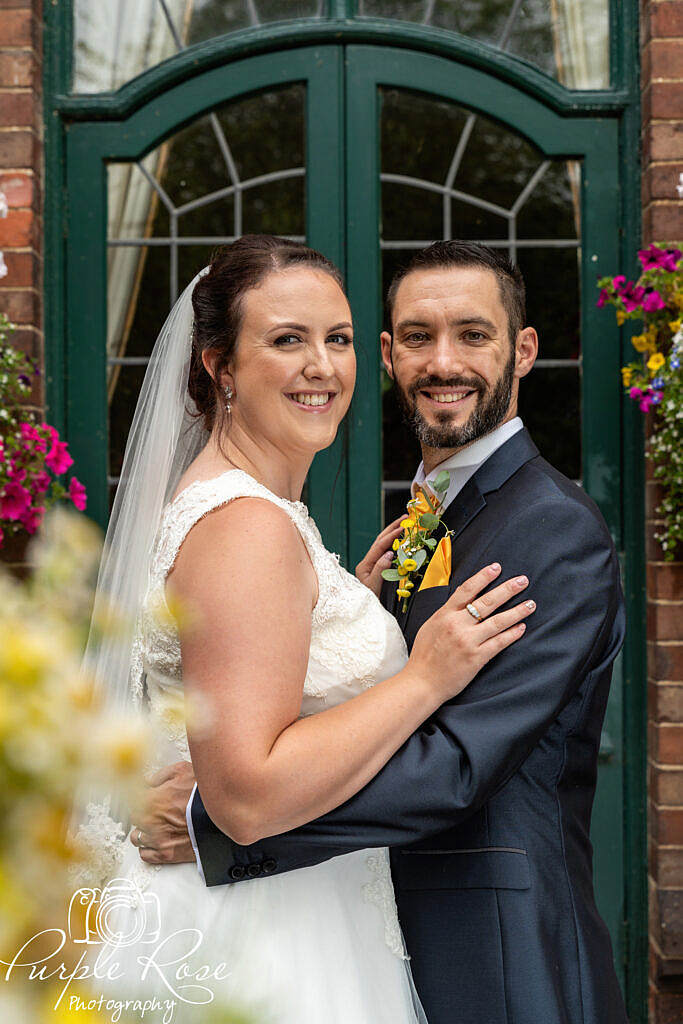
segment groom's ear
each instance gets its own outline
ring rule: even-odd
[[[380,336],[382,361],[388,374],[393,381],[394,375],[392,359],[392,347],[393,341],[392,336],[388,331],[383,331]]]
[[[526,327],[519,332],[517,336],[515,350],[515,378],[520,379],[528,374],[533,366],[538,354],[538,336],[536,330],[531,327]]]

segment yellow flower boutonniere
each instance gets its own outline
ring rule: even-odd
[[[440,567],[439,579],[445,575],[447,579],[450,575],[451,547],[451,531],[446,528],[442,521],[442,504],[450,482],[450,474],[443,470],[431,485],[435,493],[433,497],[421,490],[408,502],[407,516],[401,523],[403,534],[392,544],[396,555],[391,567],[383,571],[382,575],[385,580],[397,582],[397,595],[402,602],[402,612],[406,611],[408,601],[415,586],[415,579],[421,577],[426,567],[428,552],[434,557],[438,556]],[[439,540],[433,535],[442,526],[446,534]]]

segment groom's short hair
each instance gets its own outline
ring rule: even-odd
[[[508,330],[513,347],[518,333],[526,324],[526,294],[524,281],[518,266],[512,262],[504,251],[480,244],[459,240],[447,240],[436,242],[415,253],[409,263],[394,275],[387,294],[387,318],[390,328],[393,323],[393,310],[398,289],[402,281],[412,272],[472,266],[490,270],[497,276],[502,302],[508,316]]]

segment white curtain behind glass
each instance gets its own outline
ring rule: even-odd
[[[597,3],[593,0],[550,0],[558,80],[569,88],[582,90],[607,88],[610,80],[609,55],[609,11],[606,3]],[[580,189],[581,167],[576,161],[569,161],[567,167],[572,196],[577,234],[580,238]]]
[[[607,3],[598,3],[593,0],[550,0],[558,79],[565,85],[574,89],[603,89],[609,86],[609,12]]]
[[[76,93],[113,91],[148,68],[153,67],[177,51],[177,46],[158,0],[121,0],[117,3],[95,4],[85,0],[75,4],[75,45],[77,52],[73,89]],[[134,165],[121,164],[108,167],[108,238],[113,239],[127,237],[144,238],[150,234],[156,199],[153,188]],[[107,352],[109,356],[122,355],[125,349],[145,257],[145,249],[138,247],[109,247],[107,282]],[[191,12],[192,0],[167,0],[166,7],[179,35],[184,39]],[[167,147],[164,145],[144,159],[143,164],[154,177],[160,177]],[[110,397],[117,375],[115,366],[109,374]]]

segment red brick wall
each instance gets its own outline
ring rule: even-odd
[[[5,194],[9,208],[8,217],[0,219],[0,249],[4,254],[8,275],[0,279],[0,307],[19,328],[12,336],[12,342],[43,362],[42,305],[42,141],[41,54],[42,0],[0,0],[0,191]],[[42,406],[42,389],[38,388],[34,400]]]
[[[683,1019],[683,563],[666,563],[653,535],[660,492],[647,463],[648,720],[650,947],[650,1019],[653,1024],[679,1024]],[[683,239],[683,205],[675,189],[683,169],[683,0],[648,0],[641,5],[643,148],[643,242]]]

